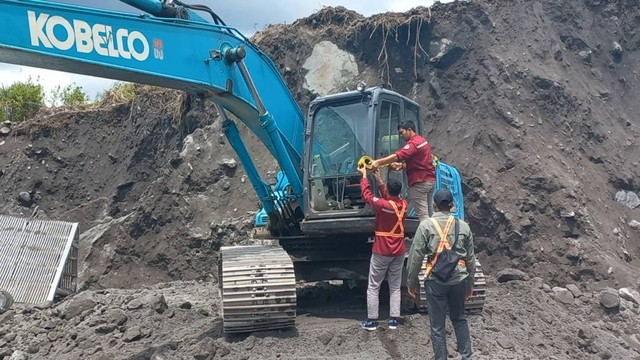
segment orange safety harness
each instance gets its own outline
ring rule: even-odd
[[[390,203],[397,217],[397,222],[391,230],[387,232],[379,231],[375,231],[375,235],[378,236],[394,237],[399,238],[404,238],[404,228],[403,217],[407,210],[407,206],[400,210],[395,202],[389,199],[389,203]],[[398,228],[400,232],[395,232]]]
[[[430,275],[439,255],[445,248],[449,250],[452,248],[448,241],[447,236],[450,230],[452,224],[454,223],[455,219],[453,216],[450,216],[446,222],[444,230],[443,230],[436,219],[430,218],[435,227],[439,234],[440,240],[436,252],[431,261],[427,262],[425,269],[425,277],[428,277]],[[458,262],[459,265],[466,266],[466,262],[465,259],[460,259]]]

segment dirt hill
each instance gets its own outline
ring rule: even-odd
[[[476,237],[476,248],[490,278],[486,311],[470,319],[478,359],[640,359],[640,297],[634,291],[640,290],[640,214],[637,208],[638,179],[639,83],[636,70],[640,62],[640,3],[636,1],[483,1],[444,3],[403,13],[389,13],[366,17],[343,8],[328,8],[290,25],[274,25],[255,35],[252,40],[273,58],[303,110],[315,95],[305,63],[324,40],[351,54],[359,70],[345,88],[361,79],[370,85],[383,84],[417,101],[422,106],[423,124],[435,153],[460,170],[464,183],[466,216]],[[95,109],[44,112],[24,124],[9,124],[10,134],[0,138],[0,213],[43,218],[81,222],[80,277],[83,292],[55,306],[20,306],[0,316],[0,354],[32,358],[231,359],[275,358],[420,358],[431,355],[425,316],[409,313],[400,332],[359,333],[357,320],[364,316],[364,289],[349,290],[323,284],[301,294],[297,330],[262,333],[240,338],[222,338],[216,285],[217,251],[222,244],[248,243],[258,200],[220,130],[220,121],[206,100],[174,91],[139,87],[133,101],[109,101]],[[265,177],[273,178],[277,165],[246,130],[242,131]]]
[[[329,40],[353,54],[363,69],[360,78],[370,84],[382,83],[412,98],[422,105],[426,134],[436,154],[459,169],[464,180],[466,215],[479,239],[475,245],[486,255],[490,269],[498,269],[508,264],[559,282],[615,279],[625,284],[634,283],[638,277],[639,233],[628,225],[640,214],[613,200],[619,190],[638,192],[638,122],[636,97],[640,90],[635,70],[640,59],[638,25],[640,14],[632,1],[516,1],[508,2],[476,1],[434,5],[431,9],[419,8],[404,14],[382,14],[367,18],[343,8],[326,8],[314,15],[288,26],[276,25],[256,35],[255,39],[280,65],[291,88],[297,89],[305,82],[303,64],[317,42]],[[298,101],[305,105],[313,95],[306,89],[296,91]],[[631,264],[625,263],[625,251],[631,256]]]

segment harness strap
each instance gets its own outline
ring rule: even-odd
[[[427,262],[425,269],[425,277],[429,276],[433,267],[435,264],[439,255],[445,248],[449,250],[452,248],[448,241],[447,237],[452,224],[454,223],[455,219],[452,215],[447,220],[444,230],[441,227],[437,220],[430,218],[435,227],[439,234],[440,238],[436,252],[434,256],[431,261]],[[461,265],[466,266],[466,262],[465,259],[460,259],[457,264]]]
[[[395,202],[389,199],[389,203],[390,203],[395,213],[397,218],[397,222],[391,230],[387,232],[380,231],[376,231],[375,234],[376,236],[397,237],[404,238],[404,228],[403,217],[407,210],[407,206],[400,210]],[[399,228],[399,232],[395,231]]]

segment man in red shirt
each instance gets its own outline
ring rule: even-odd
[[[430,146],[427,140],[416,133],[414,121],[403,121],[398,127],[399,135],[406,141],[406,145],[394,153],[380,159],[373,160],[371,169],[375,170],[384,165],[390,164],[394,170],[400,170],[405,167],[408,177],[409,193],[409,197],[413,204],[416,214],[421,221],[428,219],[431,215],[431,200],[436,181],[436,173]]]
[[[390,295],[390,318],[388,323],[389,329],[396,329],[398,325],[397,319],[400,313],[402,271],[406,252],[404,238],[404,222],[408,206],[407,202],[399,197],[403,183],[393,178],[386,187],[378,171],[374,172],[380,190],[381,198],[376,197],[372,192],[367,177],[367,171],[365,167],[359,167],[358,171],[363,175],[360,183],[363,200],[373,208],[375,215],[375,236],[370,264],[367,295],[368,319],[362,322],[361,326],[365,329],[371,331],[376,330],[378,326],[379,308],[379,292],[381,284],[386,277],[388,282]]]

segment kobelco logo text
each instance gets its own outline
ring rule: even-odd
[[[111,26],[100,24],[91,25],[84,21],[75,19],[70,21],[60,16],[54,16],[44,13],[37,14],[33,11],[27,11],[32,46],[43,46],[47,48],[55,48],[61,50],[67,50],[74,48],[80,53],[90,53],[94,51],[99,55],[119,58],[132,59],[140,61],[145,61],[149,57],[150,47],[147,39],[140,31],[131,31],[121,28],[114,31]]]

